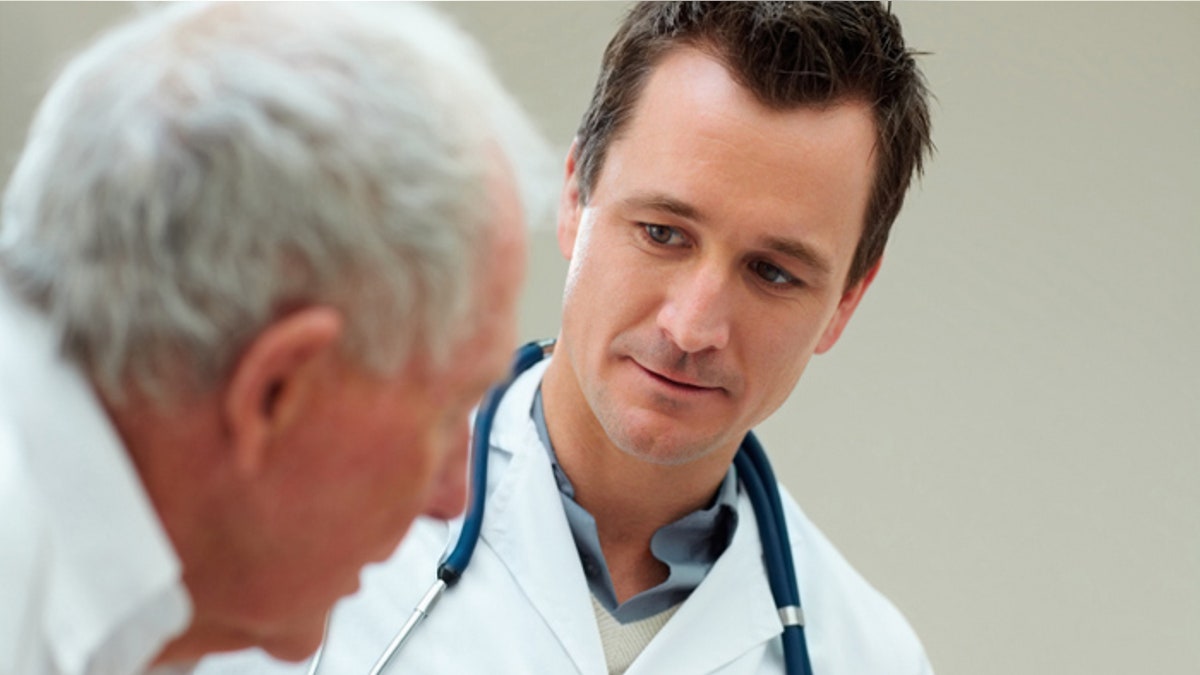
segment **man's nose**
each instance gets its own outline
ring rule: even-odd
[[[658,315],[658,325],[679,349],[687,353],[696,353],[711,349],[721,349],[728,345],[730,333],[730,320],[733,307],[731,281],[726,274],[712,266],[697,266],[691,274],[683,275],[672,283]]]
[[[444,520],[452,519],[463,511],[467,490],[467,472],[469,435],[465,419],[459,430],[452,434],[443,464],[436,477],[426,505],[425,515]]]

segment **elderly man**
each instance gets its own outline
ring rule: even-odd
[[[785,492],[777,522],[767,524],[755,479],[755,445],[742,439],[785,401],[811,357],[833,348],[879,268],[883,248],[911,180],[931,147],[927,89],[894,16],[878,3],[639,3],[626,17],[605,52],[598,84],[567,160],[558,224],[560,250],[569,261],[561,330],[552,356],[518,377],[502,399],[490,438],[487,506],[471,564],[405,644],[385,673],[727,674],[922,675],[931,671],[923,647],[901,614],[853,570]],[[424,592],[417,566],[433,570],[459,528],[425,520],[386,565],[364,576],[364,590],[334,611],[320,673],[366,673]],[[771,543],[791,552],[802,609],[774,593],[779,576],[769,584],[763,558],[780,559]],[[224,672],[274,672],[272,666],[244,655]]]
[[[536,135],[465,37],[421,7],[233,5],[175,7],[138,18],[107,35],[68,66],[44,100],[5,195],[0,240],[0,637],[0,674],[135,673],[153,666],[191,662],[208,652],[257,645],[284,659],[301,659],[318,647],[326,614],[337,599],[356,590],[362,565],[388,557],[418,514],[447,518],[461,511],[468,412],[508,362],[526,248],[516,165],[541,150]]]

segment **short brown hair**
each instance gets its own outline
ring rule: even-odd
[[[577,134],[576,158],[581,200],[586,203],[602,168],[608,147],[630,119],[649,74],[666,53],[683,45],[702,49],[722,61],[731,76],[765,105],[774,109],[830,105],[854,98],[871,104],[876,125],[878,162],[864,226],[846,282],[848,287],[860,280],[881,256],[911,180],[922,172],[924,159],[932,150],[928,88],[911,51],[905,45],[897,18],[878,2],[643,2],[631,8],[605,52],[600,75]]]

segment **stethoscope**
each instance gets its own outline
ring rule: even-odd
[[[786,675],[812,675],[804,629],[804,622],[786,523],[774,474],[763,448],[753,433],[749,432],[744,438],[734,461],[740,479],[752,504],[760,535],[769,585],[783,626],[782,638]],[[551,339],[528,343],[516,351],[510,375],[488,392],[476,413],[471,449],[471,495],[460,534],[454,547],[437,568],[437,579],[418,603],[412,614],[370,670],[370,675],[380,675],[419,624],[426,618],[444,591],[458,582],[469,563],[480,535],[484,513],[489,445],[492,427],[501,402],[511,385],[521,374],[553,352],[555,341]],[[324,648],[324,642],[311,659],[308,675],[316,675]]]

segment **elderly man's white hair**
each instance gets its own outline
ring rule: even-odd
[[[515,168],[526,189],[538,183],[526,168],[544,166],[545,147],[517,106],[496,82],[473,42],[424,6],[251,3],[177,6],[147,14],[112,32],[69,65],[43,102],[5,195],[0,232],[0,270],[11,287],[50,316],[69,356],[79,361],[110,395],[119,395],[130,380],[149,393],[163,393],[183,380],[200,389],[218,382],[250,338],[281,313],[307,304],[326,303],[342,309],[349,325],[347,351],[378,372],[397,368],[418,345],[445,357],[457,336],[470,334],[475,273],[487,260],[490,187],[499,173]]]

